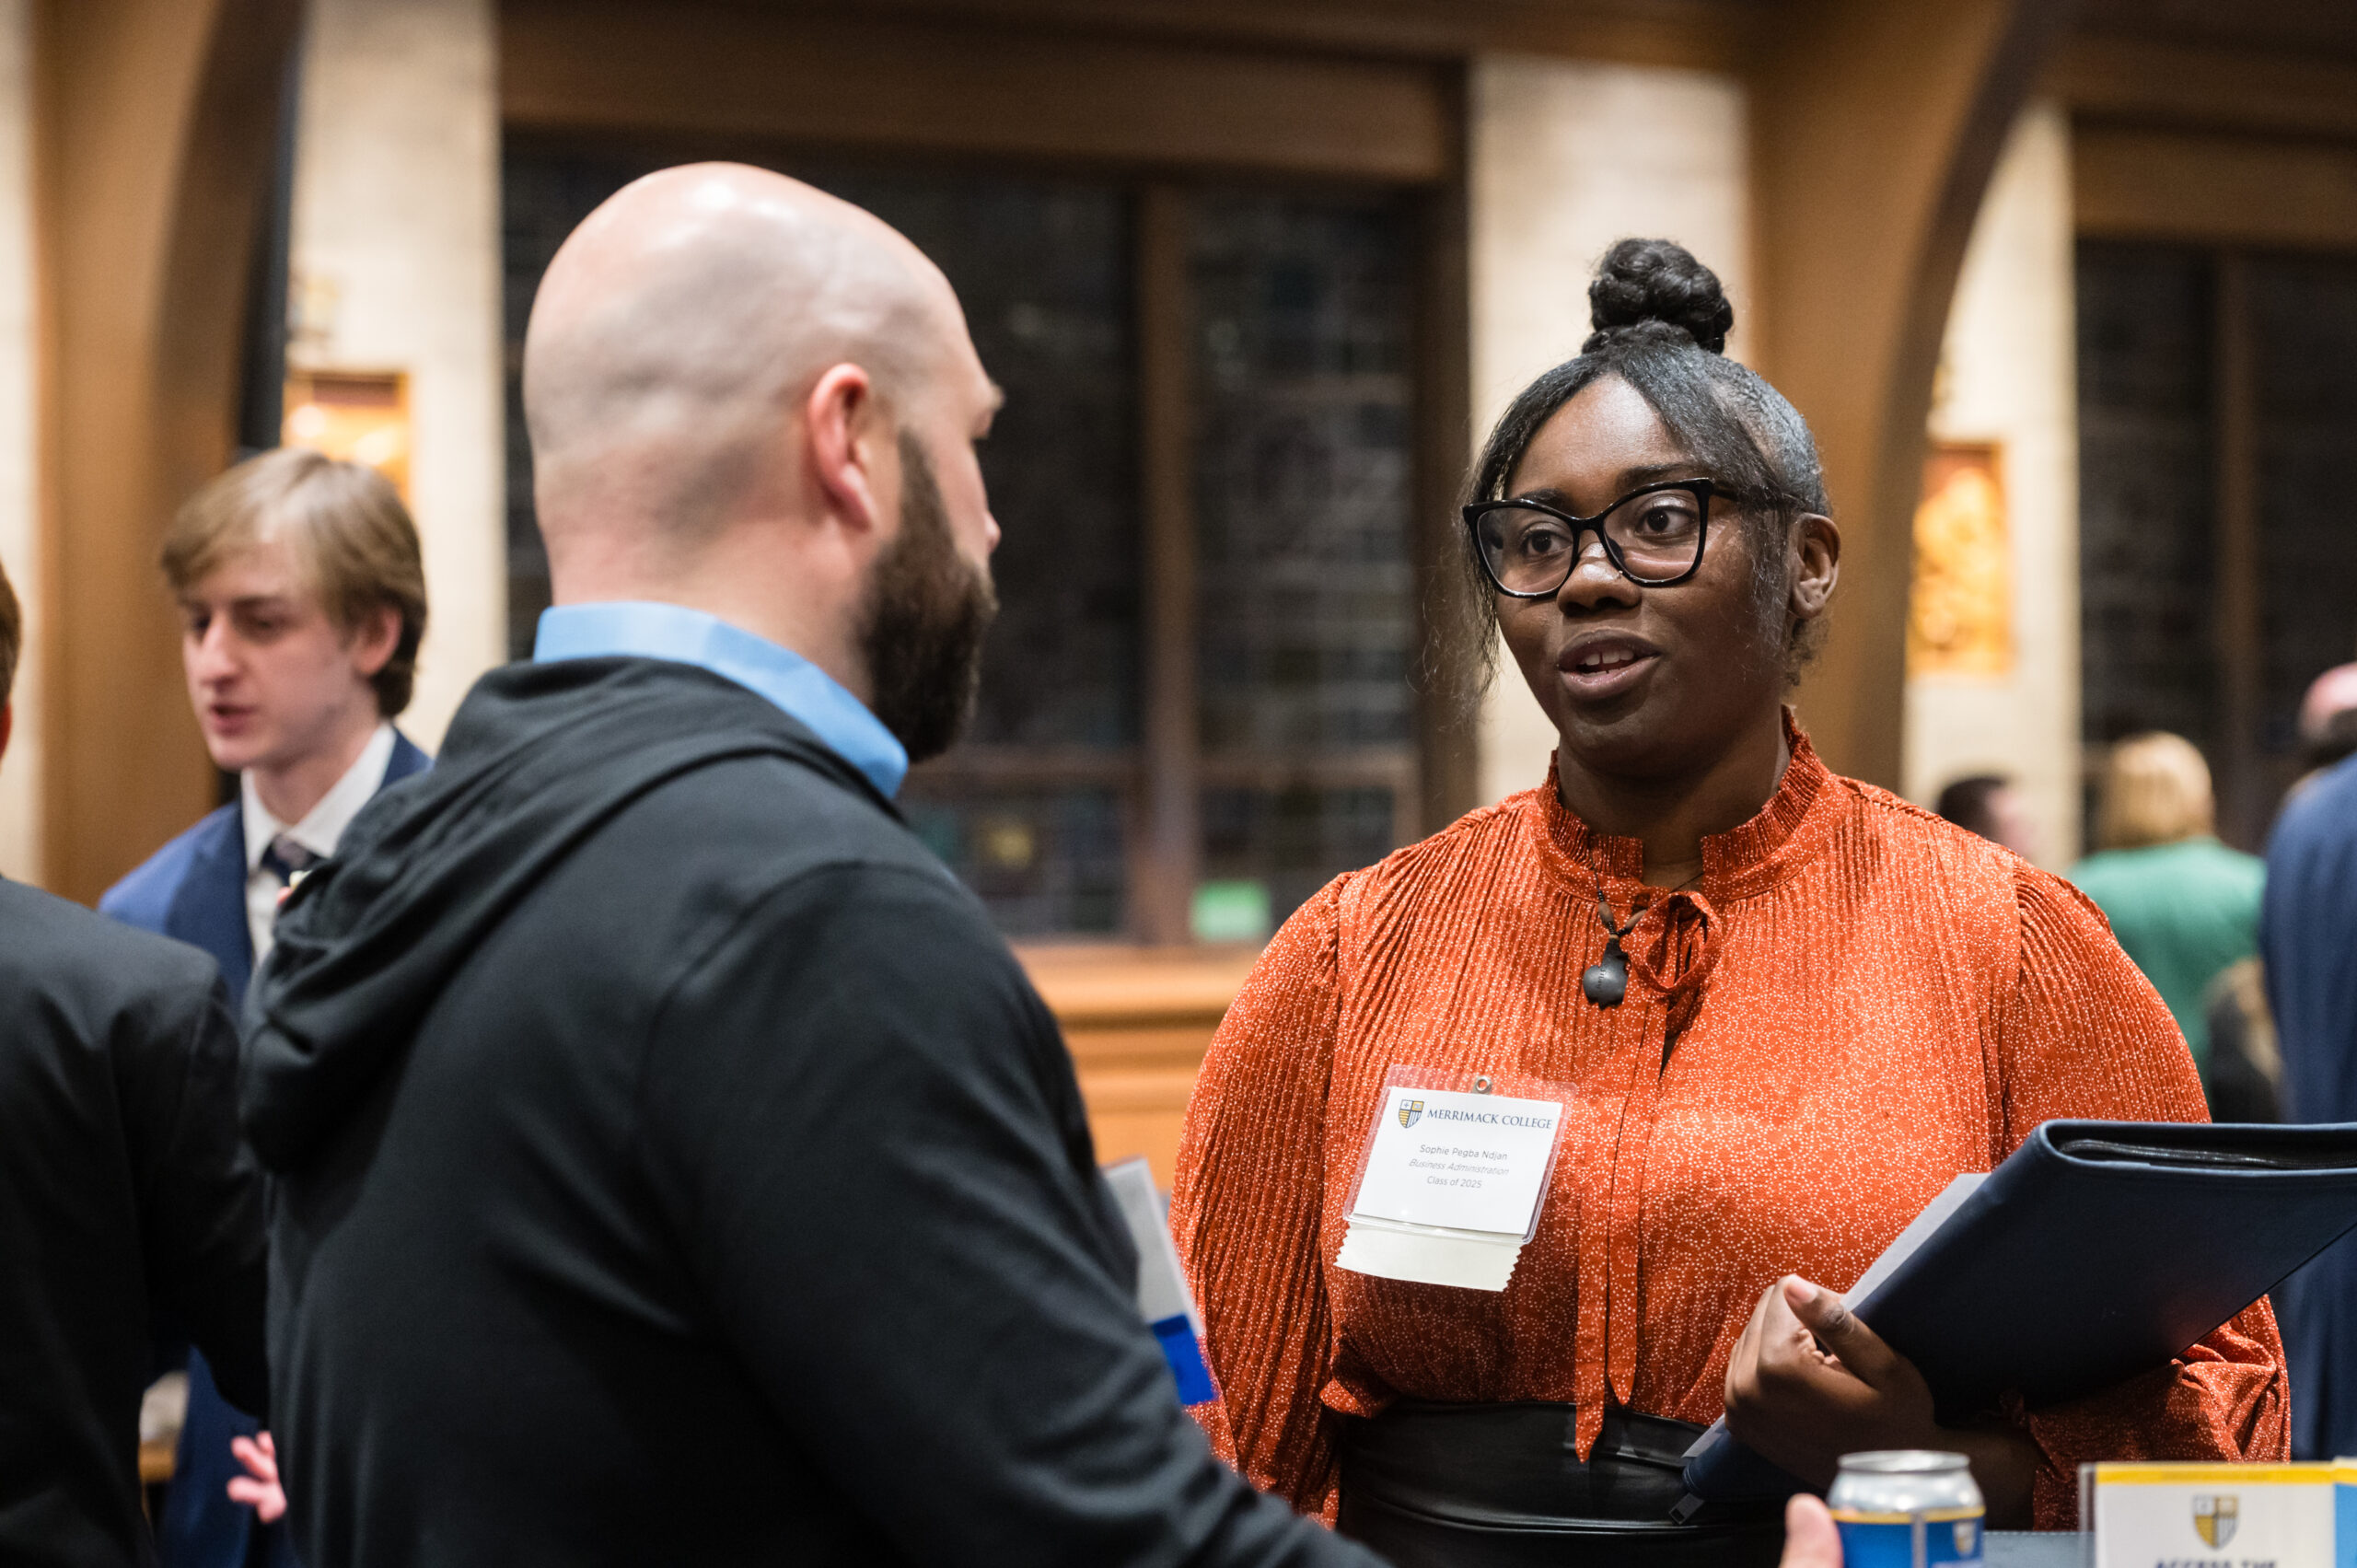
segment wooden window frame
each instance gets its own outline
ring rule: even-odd
[[[2212,368],[2216,400],[2213,413],[2214,547],[2217,565],[2217,648],[2220,663],[2220,744],[2215,795],[2222,836],[2244,848],[2258,848],[2270,810],[2258,728],[2264,703],[2264,640],[2258,496],[2256,353],[2250,330],[2249,256],[2237,247],[2212,252]]]
[[[1130,749],[965,745],[924,768],[927,782],[954,790],[1015,784],[1045,786],[1095,784],[1121,788],[1130,805],[1126,858],[1129,917],[1122,938],[1161,947],[1192,944],[1192,901],[1202,865],[1202,798],[1205,788],[1386,788],[1394,801],[1392,837],[1404,843],[1444,826],[1473,805],[1474,755],[1469,728],[1419,696],[1413,732],[1406,746],[1324,758],[1205,756],[1199,738],[1195,308],[1189,261],[1197,182],[1159,177],[1131,185],[1139,406],[1141,716],[1139,745]],[[1414,564],[1412,655],[1431,645],[1439,574],[1454,569],[1454,510],[1468,443],[1461,200],[1456,189],[1405,191],[1380,187],[1410,203],[1416,272],[1411,371],[1416,401],[1411,430],[1411,551]],[[1338,183],[1286,181],[1275,187],[1331,193]],[[1206,176],[1224,189],[1235,188],[1231,177]]]
[[[2298,769],[2293,762],[2267,751],[2262,730],[2267,713],[2266,562],[2262,538],[2258,366],[2252,324],[2251,275],[2254,262],[2266,257],[2325,253],[2357,259],[2357,234],[2347,248],[2255,246],[2208,238],[2131,234],[2128,242],[2160,246],[2197,261],[2209,273],[2208,337],[2211,357],[2210,457],[2212,465],[2210,547],[2214,566],[2214,613],[2211,650],[2217,666],[2216,713],[2210,753],[2219,838],[2235,847],[2257,854]],[[2086,813],[2092,824],[2099,780],[2109,760],[2109,743],[2088,741],[2080,757]],[[2082,227],[2079,238],[2109,240],[2121,236]]]
[[[1079,173],[1120,183],[1132,199],[1141,540],[1141,735],[1134,749],[965,745],[924,772],[946,787],[1102,784],[1129,800],[1127,939],[1161,947],[1191,944],[1191,903],[1202,861],[1202,791],[1216,784],[1388,787],[1400,842],[1438,829],[1474,804],[1475,760],[1469,716],[1441,714],[1422,699],[1405,756],[1248,760],[1203,758],[1198,745],[1192,302],[1188,253],[1192,192],[1202,186],[1385,191],[1411,204],[1415,268],[1411,512],[1416,656],[1429,645],[1439,574],[1453,570],[1453,507],[1471,444],[1460,66],[1327,54],[1031,33],[912,20],[792,16],[702,3],[655,7],[600,0],[509,0],[502,6],[503,113],[511,134],[657,150],[668,145],[919,168],[948,163],[1017,174]]]

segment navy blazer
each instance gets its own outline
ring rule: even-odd
[[[208,814],[105,892],[99,911],[123,923],[192,944],[215,958],[229,993],[233,1012],[240,1008],[255,965],[247,912],[247,874],[240,805],[233,802]],[[243,1568],[248,1561],[251,1510],[227,1499],[226,1483],[243,1472],[229,1450],[233,1435],[253,1436],[260,1425],[220,1397],[203,1356],[192,1349],[188,1354],[189,1406],[176,1460],[175,1481],[157,1527],[159,1557],[166,1568]],[[396,731],[394,745],[379,790],[429,769],[431,757]],[[297,1568],[283,1520],[268,1531],[271,1568]]]
[[[99,912],[126,923],[188,942],[213,955],[229,989],[233,1008],[240,1007],[255,963],[245,901],[248,877],[240,805],[234,801],[212,812],[167,844],[106,892],[99,902]],[[396,731],[393,749],[380,789],[429,769],[431,757]]]

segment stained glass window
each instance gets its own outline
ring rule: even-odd
[[[1412,253],[1402,212],[1389,200],[1214,193],[1196,202],[1190,259],[1197,340],[1195,493],[1204,876],[1214,880],[1250,879],[1267,888],[1271,918],[1281,920],[1329,877],[1376,858],[1396,842],[1398,807],[1412,779],[1415,705],[1409,676],[1414,643]]]
[[[958,290],[978,353],[1007,398],[981,456],[991,501],[1004,535],[993,563],[1002,608],[987,645],[976,722],[959,748],[913,773],[902,803],[920,831],[983,899],[1002,930],[1012,935],[1119,935],[1129,923],[1125,825],[1132,807],[1140,716],[1139,512],[1135,348],[1128,197],[1114,185],[948,174],[918,176],[797,168],[795,172],[884,217],[934,259]]]
[[[935,260],[959,294],[979,354],[1007,400],[981,459],[1004,540],[993,564],[1004,608],[986,651],[978,716],[966,741],[912,773],[900,802],[911,825],[974,890],[1011,936],[1175,935],[1167,917],[1141,912],[1155,799],[1183,802],[1198,850],[1188,867],[1226,915],[1194,926],[1207,937],[1260,936],[1334,874],[1369,863],[1417,830],[1413,486],[1415,232],[1405,202],[1381,193],[1324,196],[1190,188],[1176,204],[1186,218],[1160,252],[1184,279],[1181,337],[1191,413],[1183,436],[1151,434],[1142,414],[1141,186],[1118,180],[869,166],[788,157],[774,165],[870,209]],[[656,160],[526,137],[505,152],[506,319],[510,364],[509,508],[511,648],[524,656],[549,592],[518,396],[522,339],[539,277],[569,231],[603,199]],[[1155,439],[1185,443],[1161,471],[1192,474],[1191,491],[1165,513],[1187,529],[1198,592],[1171,624],[1192,628],[1162,656],[1191,664],[1196,690],[1190,791],[1146,776],[1145,444]]]
[[[2080,542],[2084,733],[2090,741],[2108,741],[2144,729],[2170,729],[2208,750],[2215,747],[2214,506],[2211,271],[2206,258],[2194,251],[2088,242],[2080,246],[2077,285],[2081,488]]]
[[[2294,726],[2305,688],[2322,670],[2357,656],[2357,549],[2345,498],[2348,457],[2357,447],[2357,262],[2342,258],[2236,253],[2181,246],[2083,242],[2078,275],[2084,707],[2086,738],[2098,742],[2145,727],[2176,730],[2202,747],[2217,780],[2222,836],[2257,848],[2280,798],[2304,768]]]
[[[2294,749],[2296,710],[2307,685],[2324,669],[2357,657],[2357,524],[2351,503],[2352,460],[2357,460],[2357,262],[2345,258],[2254,258],[2248,289],[2257,435],[2258,541],[2260,564],[2264,709],[2258,737],[2263,751],[2288,758]]]

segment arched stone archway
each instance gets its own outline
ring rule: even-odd
[[[1782,17],[1771,47],[1752,72],[1757,274],[1764,373],[1800,408],[1817,436],[1844,540],[1843,569],[1829,643],[1797,699],[1815,742],[1833,768],[1896,789],[1899,782],[1912,521],[1941,337],[1974,219],[2011,124],[2068,29],[2072,6],[2015,0],[1891,4],[1889,0],[1805,0]]]
[[[42,373],[41,378],[45,635],[45,879],[53,889],[86,901],[212,804],[213,775],[183,697],[174,627],[153,563],[157,540],[178,501],[226,463],[234,450],[240,339],[257,214],[269,188],[285,66],[300,29],[301,0],[43,0],[34,7],[35,169]]]

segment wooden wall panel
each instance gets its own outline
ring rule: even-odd
[[[198,739],[182,686],[174,617],[155,569],[155,548],[175,506],[233,454],[244,296],[257,212],[269,186],[283,75],[300,23],[301,0],[45,0],[35,8],[36,178],[43,346],[42,447],[47,646],[45,865],[54,889],[86,901],[212,805],[214,774]]]
[[[1057,1018],[1071,1050],[1101,1163],[1142,1155],[1150,1159],[1157,1184],[1169,1189],[1188,1105],[1200,1066],[1213,1033],[1258,956],[1253,950],[1218,948],[1162,950],[1040,946],[1018,950],[1023,965]]]
[[[2191,45],[2154,40],[2099,35],[2076,38],[2056,57],[2046,88],[2083,119],[2192,131],[2208,130],[2357,139],[2357,60]]]
[[[2073,199],[2078,230],[2087,236],[2291,249],[2357,250],[2357,142],[2305,141],[2094,123],[2076,126],[2073,137]]]
[[[1480,51],[1516,51],[1643,64],[1728,71],[1741,70],[1764,32],[1775,24],[1775,8],[1749,0],[1284,0],[1273,5],[1265,0],[866,0],[872,10],[1033,26],[1078,27],[1146,37],[1174,37],[1405,57],[1459,59]]]
[[[1168,168],[1245,169],[1406,182],[1439,181],[1448,174],[1456,131],[1439,68],[1409,63],[1326,58],[930,23],[744,10],[712,5],[654,6],[575,0],[510,0],[502,9],[502,99],[505,120],[517,129],[660,133]]]

